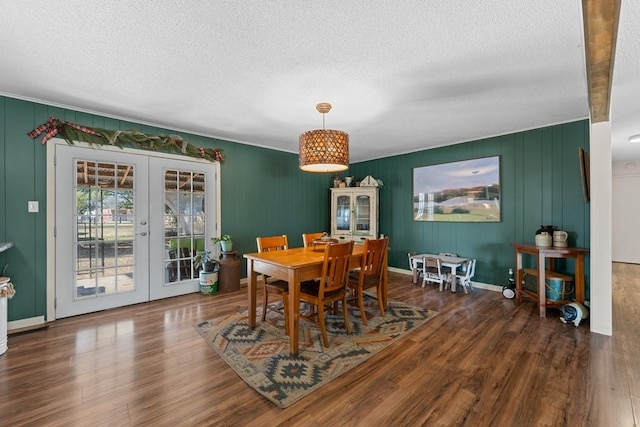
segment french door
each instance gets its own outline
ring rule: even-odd
[[[55,264],[56,318],[65,317],[198,291],[198,273],[193,266],[193,259],[198,251],[210,250],[211,243],[207,237],[215,234],[216,193],[215,167],[211,164],[109,150],[104,150],[58,144],[56,148],[55,187],[56,260]]]

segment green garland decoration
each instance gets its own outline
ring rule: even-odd
[[[64,121],[51,117],[44,123],[27,134],[30,138],[34,139],[45,132],[40,144],[44,144],[50,139],[58,135],[65,139],[68,144],[73,145],[75,141],[86,142],[91,145],[112,145],[120,148],[133,147],[147,150],[169,152],[186,155],[191,157],[205,159],[209,161],[223,163],[225,159],[222,148],[207,148],[195,146],[177,135],[148,135],[135,130],[123,131],[116,131],[99,128],[88,127]]]

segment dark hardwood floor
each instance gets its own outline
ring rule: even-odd
[[[60,320],[44,330],[9,335],[9,351],[0,358],[0,426],[99,426],[286,425],[325,426],[347,425],[507,426],[636,426],[640,399],[640,265],[614,264],[614,335],[610,337],[590,333],[588,321],[577,328],[559,322],[557,311],[550,310],[547,318],[540,319],[532,301],[517,305],[496,292],[476,290],[468,295],[412,285],[410,276],[390,272],[390,298],[439,311],[437,317],[359,366],[286,409],[276,407],[243,382],[192,328],[196,322],[246,308],[246,288],[234,293],[209,296],[195,294]]]

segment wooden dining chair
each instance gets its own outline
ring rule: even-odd
[[[263,275],[263,293],[264,297],[262,317],[262,321],[266,321],[266,313],[268,309],[283,314],[285,321],[285,330],[288,330],[288,282],[271,278],[267,275]],[[288,240],[287,235],[279,235],[281,236],[258,237],[256,239],[258,252],[267,252],[288,249]],[[279,295],[283,303],[282,310],[273,304],[269,304],[269,295]]]
[[[384,265],[385,257],[388,245],[388,237],[379,239],[365,239],[360,267],[360,269],[349,272],[348,287],[353,290],[353,297],[357,300],[363,324],[367,326],[367,321],[364,306],[364,290],[369,288],[376,287],[376,293],[381,317],[385,315],[384,287]]]
[[[313,280],[302,282],[300,288],[300,300],[312,306],[318,306],[318,311],[314,310],[307,315],[301,314],[301,316],[315,323],[319,324],[321,331],[324,347],[329,347],[324,315],[324,307],[334,308],[333,303],[341,300],[346,332],[351,334],[351,327],[347,312],[346,290],[349,265],[353,247],[353,241],[348,242],[326,245],[320,281]]]
[[[311,246],[313,241],[319,239],[323,236],[323,232],[319,232],[317,233],[303,233],[302,236],[303,240],[303,244],[305,248]]]
[[[434,257],[423,257],[423,281],[422,286],[424,289],[426,282],[434,283],[438,283],[440,287],[440,291],[444,291],[443,290],[444,283],[446,278],[442,271],[441,259]]]

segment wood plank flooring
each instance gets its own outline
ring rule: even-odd
[[[640,403],[640,266],[614,263],[614,336],[608,337],[589,333],[588,321],[577,328],[560,322],[556,311],[550,310],[546,319],[539,318],[533,302],[524,302],[519,306],[494,291],[475,290],[468,295],[412,285],[410,276],[391,272],[389,297],[440,312],[434,319],[369,360],[286,409],[276,407],[243,382],[193,329],[194,323],[246,308],[246,287],[235,293],[210,296],[195,294],[60,320],[44,330],[9,335],[9,351],[0,358],[0,426],[269,426],[278,425],[323,426],[632,426],[637,425]]]

